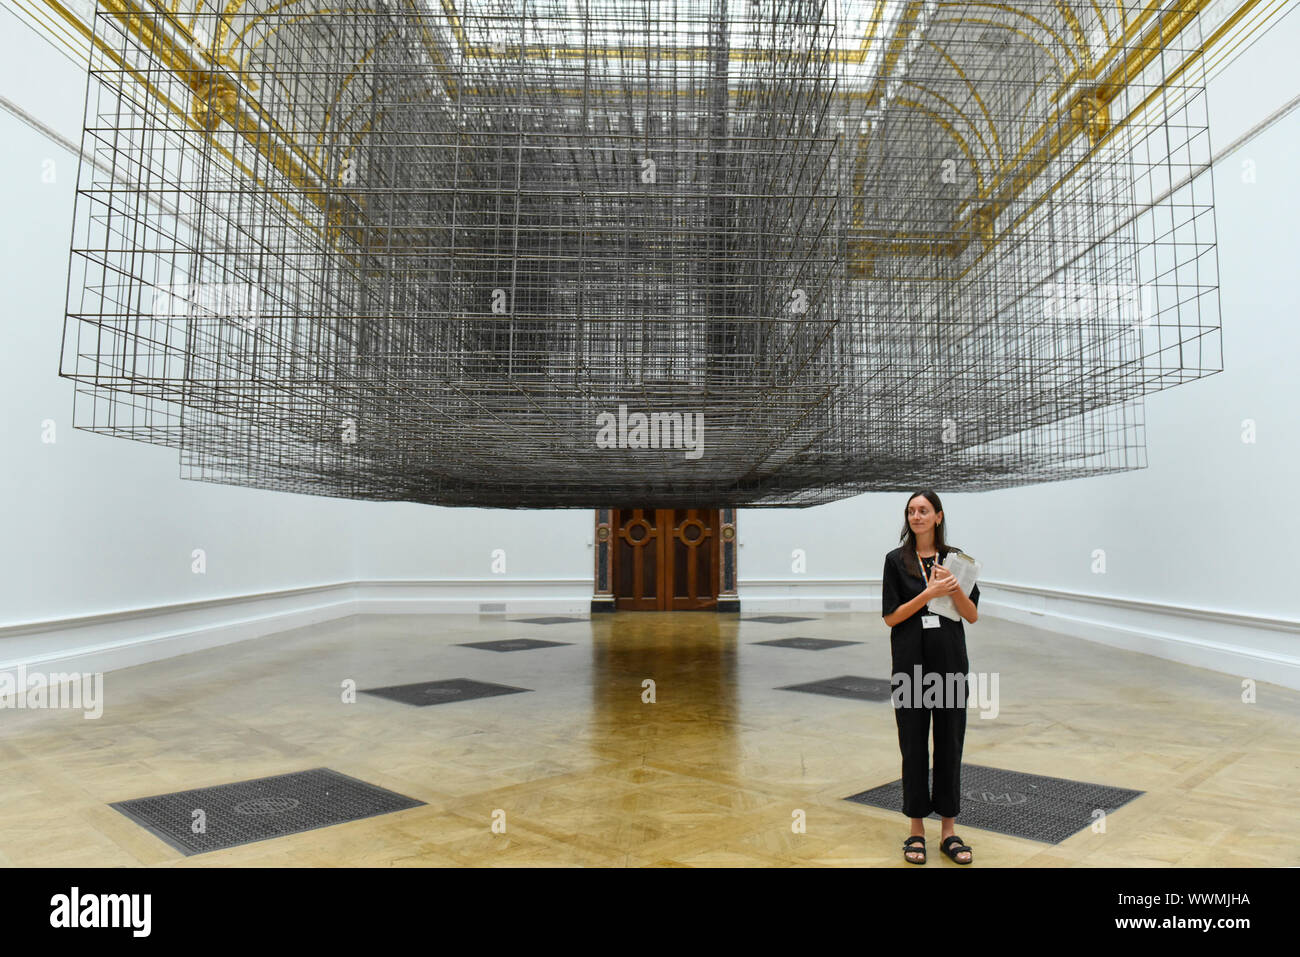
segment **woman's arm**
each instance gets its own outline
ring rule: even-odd
[[[969,623],[976,623],[978,616],[977,606],[962,590],[949,570],[941,566],[936,569],[936,582],[939,586],[937,594],[946,595],[952,599],[959,614]]]
[[[891,628],[899,623],[908,619],[918,610],[923,607],[934,596],[932,586],[928,586],[918,596],[901,605],[891,614],[887,616],[882,616],[885,624]]]
[[[960,615],[969,623],[976,623],[978,616],[978,611],[976,606],[972,600],[964,593],[958,585],[950,595]]]

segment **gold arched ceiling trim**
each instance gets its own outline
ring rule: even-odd
[[[1027,128],[1034,120],[1030,112],[1026,111],[1022,116],[1018,127],[1016,139],[1022,142],[1029,134]],[[1038,95],[1039,88],[1048,81],[1049,77],[1044,75],[1035,82],[1027,102],[1033,103]]]
[[[282,28],[326,14],[338,12],[355,12],[360,8],[341,8],[337,10],[327,10],[313,11],[294,17],[282,20],[262,34],[257,39],[251,46],[245,47],[244,60],[242,66],[247,69],[248,57],[267,41]],[[292,3],[298,0],[291,0]]]
[[[250,45],[243,45],[242,39],[258,20],[263,19],[273,11],[311,1],[307,0],[286,0],[249,21],[224,51],[231,58],[230,62],[237,63],[239,73],[246,73],[249,68],[251,57],[258,48],[280,30],[302,21],[329,14],[353,12],[368,12],[368,8],[321,8],[278,22]],[[282,91],[281,100],[286,115],[287,129],[292,135],[301,132],[301,124],[304,118],[300,115],[299,104],[295,99],[292,91],[284,82],[278,72],[271,70],[269,79]],[[233,55],[237,49],[242,49],[242,58],[236,60]],[[216,47],[218,53],[222,53],[222,47],[219,43]],[[223,27],[230,25],[223,22]]]
[[[269,7],[248,18],[240,29],[235,42],[242,46],[248,33],[252,29],[261,21],[288,7],[296,6],[301,3],[311,3],[315,0],[283,0],[285,1]],[[340,12],[369,12],[369,8],[313,8],[290,22],[295,22],[315,16]],[[264,40],[259,40],[249,49],[256,49]],[[241,5],[248,0],[234,0]],[[267,32],[268,37],[278,27]]]
[[[1209,4],[1209,0],[1177,0],[1129,6],[1116,0],[1117,22],[1123,27],[1112,32],[1096,1],[1089,0],[1109,44],[1104,56],[1093,57],[1086,38],[1079,39],[1077,48],[1035,16],[1004,3],[941,3],[950,10],[983,10],[988,16],[980,18],[961,17],[960,22],[1009,30],[1049,58],[1064,85],[1081,78],[1097,89],[1093,95],[1107,103],[1143,73],[1143,69]],[[916,101],[904,101],[908,108],[921,110],[960,145],[979,181],[978,189],[989,208],[1002,207],[1057,149],[1081,132],[1065,121],[1076,102],[1061,103],[1034,133],[1016,143],[1003,144],[997,128],[990,124],[1000,163],[991,179],[984,179],[982,165],[976,162],[969,143],[938,112],[922,108]],[[181,21],[180,0],[171,3],[170,31],[181,42],[169,38],[155,43],[149,17],[166,11],[147,0],[102,0],[105,9],[122,19],[149,50],[180,76],[216,69],[216,59],[203,50],[187,48],[185,39],[193,40],[193,30],[186,31]],[[235,129],[257,148],[267,150],[267,158],[314,200],[319,188],[312,180],[322,171],[290,132],[252,98],[248,115],[237,118]],[[1227,36],[1258,0],[1246,0],[1163,80],[1172,83],[1190,63],[1200,60],[1206,49]],[[898,22],[898,29],[882,59],[887,71],[897,64],[902,45],[911,29],[905,17],[908,10],[915,19],[918,3],[908,0]],[[246,0],[223,0],[228,4],[219,21],[227,39],[237,27],[229,15],[250,5]],[[320,0],[288,0],[253,16],[259,22],[276,11]],[[432,33],[420,31],[433,62],[445,65],[441,44],[429,44]],[[1106,135],[1091,145],[1097,149],[1130,117],[1116,116]],[[1071,8],[1067,32],[1081,38],[1083,27]],[[338,13],[336,8],[316,8],[299,19]],[[865,95],[871,98],[890,77],[886,71]],[[292,125],[318,121],[319,117],[302,118],[295,115],[287,121]],[[957,73],[977,97],[977,85],[966,78],[957,63]],[[240,43],[250,34],[250,23],[244,23],[237,36]],[[194,24],[204,4],[199,0],[189,23]],[[1154,90],[1137,107],[1142,109],[1160,90]],[[874,46],[873,36],[864,40],[863,51]],[[986,154],[989,150],[986,139],[976,134]],[[973,132],[978,129],[967,116],[961,116]],[[341,100],[336,94],[329,109],[336,110]],[[1016,150],[1009,163],[1004,156],[1008,150]],[[865,94],[856,91],[845,94],[857,98]],[[285,98],[289,111],[298,106]],[[170,110],[177,105],[164,98]],[[1061,126],[1063,136],[1051,132]],[[944,53],[951,66],[955,59]]]
[[[459,15],[451,0],[439,0],[449,28],[456,39],[461,55],[467,58],[495,59],[502,54],[489,48],[472,46],[460,21]],[[882,21],[886,0],[878,0],[858,50],[837,49],[833,58],[842,62],[863,63],[875,39],[879,39],[877,29]],[[219,40],[224,42],[225,37],[233,27],[233,20],[255,0],[228,0],[222,14]],[[313,0],[287,0],[262,10],[256,10],[244,15],[250,17],[239,33],[240,42],[251,26],[284,8]],[[553,54],[562,58],[576,55],[614,58],[625,55],[626,51],[615,49],[598,49],[589,51],[579,48],[554,48]],[[675,51],[656,51],[656,57],[679,58],[682,53],[687,53],[686,59],[699,59],[699,50]],[[188,12],[188,25],[192,30],[203,10],[205,0],[197,0],[194,9]],[[169,10],[180,22],[185,13],[181,9],[181,0],[172,0]],[[732,56],[737,59],[753,59],[753,51],[736,47]],[[960,7],[973,5],[961,3],[942,3],[938,6]],[[310,12],[317,14],[338,12],[322,8]],[[539,51],[529,50],[525,51],[525,55],[536,55]],[[509,54],[512,58],[518,53],[516,48]],[[1015,8],[1003,7],[1011,13]],[[417,12],[432,13],[432,9]]]
[[[1006,3],[941,3],[938,8],[981,9],[1031,24],[1040,37],[1050,37],[1050,46],[1030,31],[999,19],[961,17],[957,19],[940,17],[934,22],[955,23],[981,23],[990,27],[1010,30],[1027,43],[1032,43],[1053,61],[1064,85],[1078,75],[1078,70],[1068,71],[1053,47],[1059,47],[1076,66],[1081,60],[1086,70],[1093,65],[1090,46],[1071,4],[1057,0],[1056,6],[1076,40],[1075,46],[1039,18],[1026,11]],[[287,9],[319,0],[289,0],[249,13],[247,20],[237,26],[234,19],[253,0],[227,0],[220,23],[217,49],[234,56],[238,47],[241,63],[247,68],[250,53],[281,27],[315,16],[325,16],[360,8],[318,7],[273,28],[247,49],[243,49],[250,31],[267,18]],[[441,0],[444,13],[465,55],[474,53],[464,46],[466,37],[455,9],[447,0]],[[861,55],[870,49],[879,17],[883,14],[884,0],[876,0],[876,19],[862,41]],[[971,87],[972,93],[986,116],[988,110],[974,85],[956,65],[959,76]],[[1109,41],[1111,34],[1096,0],[1089,0]],[[1000,132],[990,123],[999,158],[1004,156]],[[204,7],[203,0],[198,0],[189,19],[192,26]],[[1127,14],[1121,0],[1117,0],[1117,7],[1122,18]],[[227,36],[236,28],[238,32],[226,47]],[[181,0],[174,0],[171,9],[178,10]],[[944,50],[944,58],[955,65],[953,58]]]
[[[998,156],[996,161],[1000,164],[1004,159],[1003,152],[997,128],[989,111],[975,84],[971,82],[962,69],[950,55],[933,41],[929,41],[936,53],[948,62],[954,71],[966,85],[973,99],[983,115],[994,142]]]
[[[350,86],[361,73],[360,67],[371,59],[382,44],[396,34],[390,33],[381,38],[380,44],[368,49],[357,63],[356,68],[351,71],[340,85],[332,101],[326,110],[322,127],[316,138],[316,149],[313,155],[319,160],[320,153],[329,127],[329,120],[339,106],[345,90]],[[345,118],[349,119],[360,109],[373,100],[374,93],[369,96],[359,97]],[[345,128],[341,127],[337,132],[345,132]]]
[[[1058,90],[1064,90],[1078,75],[1078,69],[1067,71],[1060,60],[1048,47],[1020,29],[999,21],[980,18],[968,18],[962,21],[944,21],[954,23],[963,22],[967,23],[976,22],[986,26],[1010,31],[1025,39],[1029,43],[1043,51],[1044,55],[1050,59],[1055,65],[1059,78]]]
[[[966,141],[950,123],[941,115],[927,108],[924,104],[900,97],[896,102],[900,106],[910,109],[925,116],[945,131],[948,136],[955,141],[965,156],[976,178],[977,193],[983,194],[983,178],[974,155]],[[852,220],[853,226],[860,229],[864,227],[865,219],[862,190],[865,180],[865,151],[862,147],[868,137],[864,135],[859,137],[859,146],[854,173],[854,198]]]
[[[1108,44],[1104,57],[1092,57],[1092,49],[1072,3],[1058,0],[1056,5],[1076,41],[1071,44],[1054,29],[1028,11],[1009,4],[981,2],[940,3],[939,9],[948,8],[964,11],[974,8],[994,11],[1031,23],[1037,32],[1047,37],[1079,66],[1093,70],[1121,51],[1121,43],[1112,41],[1113,35],[1108,22],[1096,0],[1089,0]],[[495,51],[470,49],[454,6],[447,0],[440,0],[446,19],[461,48],[461,55],[469,57],[496,57]],[[238,42],[241,46],[249,30],[257,23],[283,9],[314,0],[288,0],[262,10],[250,11],[247,21],[239,28]],[[221,17],[219,41],[223,43],[230,30],[235,29],[234,20],[253,0],[228,0]],[[878,0],[871,28],[863,38],[861,50],[848,51],[851,61],[860,62],[876,38],[875,30],[884,5],[883,0]],[[1000,21],[972,18],[959,14],[956,19],[935,20],[950,23],[982,23],[993,26],[1010,26]],[[1148,19],[1162,7],[1160,0],[1149,0],[1135,24]],[[196,0],[195,9],[187,15],[191,30],[204,7],[203,0]],[[1121,0],[1117,0],[1118,20],[1129,27],[1128,10]],[[1024,39],[1046,49],[1032,33],[1020,28],[1012,28]],[[180,9],[180,0],[173,0],[170,9],[179,22],[184,15]],[[339,12],[339,8],[314,8],[310,14],[321,15]],[[614,55],[620,51],[595,49],[590,55]],[[1061,65],[1059,57],[1049,51],[1063,77],[1068,73]],[[746,51],[737,49],[733,54],[743,56]],[[908,11],[899,17],[905,19]]]
[[[272,37],[281,28],[328,13],[368,12],[368,8],[339,8],[313,11],[279,22],[264,33],[246,50],[241,67],[247,69],[249,58],[256,49]],[[327,126],[329,117],[337,107],[344,91],[359,74],[359,69],[354,69],[342,84],[327,108],[322,126]],[[383,37],[378,45],[368,48],[355,66],[359,67],[373,56],[382,44],[391,39],[395,34],[391,32]],[[318,147],[314,155],[319,158],[319,147],[325,136],[323,130],[316,140]],[[290,6],[306,0],[288,0],[278,7]],[[240,34],[241,39],[254,24],[251,20]],[[373,98],[373,94],[358,101],[358,106],[365,104]]]
[[[960,118],[969,129],[971,134],[979,144],[990,169],[995,170],[999,164],[994,158],[993,153],[984,137],[980,133],[977,123],[964,111],[945,97],[922,85],[905,80],[903,86],[911,88],[939,102],[953,115]],[[899,100],[898,105],[905,108],[920,101],[906,100]],[[977,168],[973,172],[978,182],[984,180],[982,175]],[[961,139],[969,145],[969,140],[964,135]]]
[[[1025,11],[1003,4],[975,2],[963,2],[949,5],[964,8],[981,8],[995,10],[1008,14],[1012,17],[1029,21],[1042,33],[1052,38],[1074,62],[1074,67],[1077,72],[1079,65],[1075,49],[1054,30],[1037,18]],[[949,20],[945,22],[964,23],[984,23],[1012,29],[1027,40],[1041,46],[1036,39],[1024,30],[996,20],[960,16],[955,20]],[[1064,76],[1067,71],[1061,67],[1058,59],[1053,55],[1053,60],[1057,63],[1059,72]]]
[[[1069,27],[1074,36],[1078,51],[1082,54],[1082,65],[1084,69],[1090,72],[1093,66],[1093,60],[1090,42],[1084,32],[1070,3],[1063,0],[1057,0],[1056,6]]]
[[[870,19],[870,25],[861,42],[856,59],[851,62],[860,63],[864,62],[877,35],[877,27],[882,23],[887,0],[877,0]]]
[[[1072,11],[1066,17],[1079,44],[1078,48],[1073,47],[1056,31],[1050,28],[1040,19],[1006,4],[990,3],[942,4],[941,6],[977,7],[1031,23],[1045,36],[1064,51],[1075,68],[1068,71],[1061,58],[1051,47],[1018,24],[1005,22],[999,19],[963,17],[959,20],[945,19],[940,22],[968,24],[973,22],[997,29],[1009,30],[1026,42],[1034,45],[1053,63],[1060,78],[1058,92],[1078,77],[1081,72],[1092,73],[1091,69],[1080,70],[1078,66],[1081,60],[1090,67],[1094,62],[1082,29]],[[980,166],[975,160],[968,143],[959,135],[951,124],[942,124],[949,134],[957,138],[980,184],[982,194],[984,178]],[[241,40],[255,23],[276,11],[311,0],[285,0],[287,1],[260,13],[245,24],[240,33]],[[947,52],[940,50],[943,56],[972,91],[972,96],[976,99],[987,119],[988,111],[974,86]],[[996,126],[991,121],[989,125],[998,152],[999,166],[1005,165],[1005,155]],[[956,115],[960,115],[974,133],[976,126],[950,102],[926,90],[925,92],[944,103]],[[315,10],[297,19],[334,12],[331,8]],[[1144,10],[1143,18],[1149,17],[1152,11],[1158,4],[1158,0],[1153,0],[1152,5]],[[342,95],[341,88],[330,106],[330,110],[336,109]],[[317,138],[317,149],[312,159],[319,157],[323,135]],[[982,147],[986,153],[990,152],[986,141],[976,133]],[[233,0],[228,10],[242,5],[246,0]],[[995,171],[994,182],[1005,179]],[[1113,45],[1106,56],[1108,60],[1115,50]],[[1065,11],[1058,0],[1057,7],[1065,16]],[[1135,29],[1141,26],[1141,18],[1133,24]],[[457,31],[458,39],[465,37],[463,31]],[[1025,155],[1023,147],[1016,160]],[[864,39],[864,50],[870,46]],[[580,91],[558,91],[575,94]],[[454,9],[450,9],[449,16],[454,16]],[[1043,134],[1040,129],[1035,141]],[[1104,24],[1104,18],[1099,16],[1099,21]],[[933,111],[927,111],[933,120]],[[373,54],[372,50],[367,52],[367,56]],[[931,46],[938,46],[931,40]],[[444,0],[444,9],[448,6]],[[1119,9],[1124,12],[1122,5]]]
[[[934,21],[955,24],[976,22],[989,27],[1010,30],[1025,41],[1034,45],[1053,61],[1061,78],[1059,87],[1063,88],[1079,76],[1081,72],[1088,74],[1100,63],[1092,58],[1091,47],[1070,5],[1058,0],[1057,7],[1068,22],[1077,40],[1077,46],[1073,46],[1038,18],[1006,4],[984,3],[943,4],[939,6],[982,7],[1029,21],[1065,52],[1076,66],[1075,70],[1067,71],[1060,57],[1047,45],[1030,33],[1017,26],[995,19],[962,17],[958,19],[945,18]],[[312,0],[287,0],[253,16],[240,30],[239,39],[241,43],[248,32],[256,23],[279,10]],[[445,0],[443,4],[459,41],[465,36],[454,11]],[[1096,3],[1091,1],[1108,42],[1111,38],[1110,30]],[[339,12],[333,8],[321,8],[291,22],[315,15],[321,15]],[[249,0],[232,0],[227,8],[227,13],[245,5]],[[1004,154],[996,128],[992,126],[1000,157]],[[1103,59],[1109,59],[1117,52],[1115,44],[1111,44]],[[863,40],[863,51],[868,50],[873,34],[869,33]],[[973,94],[984,108],[983,102],[972,83]],[[1127,20],[1122,3],[1119,8],[1122,16]],[[1144,16],[1150,15],[1151,7],[1144,11]],[[953,63],[952,58],[945,52],[944,57]],[[958,67],[959,75],[969,82]],[[1158,6],[1158,0],[1153,0],[1152,7]],[[601,55],[610,51],[596,51]],[[1083,68],[1078,67],[1082,58]],[[882,5],[878,0],[877,9]]]
[[[1097,0],[1091,0],[1091,5],[1096,15],[1097,20],[1100,26],[1103,31],[1106,42],[1106,46],[1108,49],[1111,43],[1111,31],[1110,26],[1105,17],[1103,10]]]
[[[1060,58],[1046,45],[1029,33],[1017,26],[1002,21],[983,18],[963,18],[957,19],[941,18],[934,22],[939,23],[961,24],[975,22],[991,27],[1009,30],[1038,48],[1055,64],[1057,71],[1061,76],[1060,85],[1062,89],[1079,74],[1077,69],[1067,74]],[[1000,140],[999,134],[977,89],[949,54],[932,40],[928,41],[943,58],[948,61],[962,81],[971,89],[972,95],[989,121],[989,125],[997,150],[999,162],[1005,161],[1005,156]],[[1060,35],[1048,28],[1038,19],[1004,4],[983,3],[981,4],[964,4],[964,6],[980,6],[1027,19],[1038,26],[1061,46],[1069,52],[1072,60],[1078,62],[1074,52]],[[311,0],[285,0],[285,2],[273,7],[253,18],[246,24],[240,34],[241,39],[256,22],[277,10]],[[926,90],[950,108],[967,123],[980,141],[981,146],[986,153],[990,152],[984,138],[976,132],[976,125],[950,102]],[[337,107],[339,98],[342,94],[341,88],[330,106],[331,111]],[[247,0],[232,0],[229,9],[243,4]],[[456,29],[458,40],[464,37],[463,29]],[[294,18],[293,22],[309,17],[314,14],[305,14],[301,17]],[[556,91],[556,92],[577,94],[582,91]],[[982,175],[976,168],[975,175],[982,180]],[[366,53],[367,58],[374,53],[373,48]],[[959,6],[959,4],[941,4],[940,6]],[[334,10],[322,10],[318,13],[330,13]],[[318,147],[323,138],[323,135],[317,138]],[[864,50],[869,42],[864,39]],[[1082,33],[1079,29],[1078,34],[1082,40]],[[319,156],[319,148],[315,155]]]
[[[1063,70],[1062,64],[1051,52],[1048,48],[1020,30],[999,21],[979,19],[974,21],[992,27],[1009,30],[1026,39],[1035,46],[1042,50],[1045,56],[1050,57],[1056,65],[1059,78],[1057,82],[1055,95],[1060,96],[1069,86],[1079,76],[1079,71],[1075,70],[1067,74]],[[1005,155],[1000,149],[1001,164],[1005,166]],[[1040,78],[1039,83],[1045,83],[1048,78],[1046,74]]]
[[[1101,147],[1127,125],[1129,119],[1141,115],[1151,102],[1193,65],[1201,60],[1208,50],[1213,49],[1256,4],[1259,0],[1245,0],[1237,10],[1222,23],[1163,78],[1162,85],[1150,90],[1142,100],[1101,135],[1093,148]],[[1104,79],[1110,86],[1121,86],[1140,73],[1147,63],[1164,50],[1164,40],[1178,35],[1210,0],[1182,0],[1171,8],[1171,16],[1162,22],[1160,43],[1144,47],[1111,69]],[[989,252],[1020,226],[1036,208],[1072,177],[1087,160],[1086,156],[1079,160],[1065,173],[1048,186],[1043,195],[1030,205],[989,244],[980,256],[966,267],[958,278],[965,276]],[[1126,27],[1125,41],[1130,31],[1138,31],[1153,10],[1148,6],[1139,17]],[[1013,182],[1022,171],[1017,167],[1011,170]],[[1004,189],[1002,181],[992,186],[994,192]],[[1027,144],[1020,155],[1026,155],[1033,144]],[[1035,154],[1044,152],[1045,147],[1039,147]]]
[[[203,0],[197,0],[193,9],[189,11],[190,16],[189,23],[191,27],[197,22],[199,16],[203,11]]]

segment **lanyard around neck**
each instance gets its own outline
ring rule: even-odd
[[[920,555],[919,556],[919,550],[916,552],[923,579],[928,587],[928,576],[925,569],[924,563]],[[936,555],[933,557],[937,564],[939,558],[938,551],[936,551]]]

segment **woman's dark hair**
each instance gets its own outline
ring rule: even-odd
[[[913,493],[905,503],[903,526],[899,541],[905,544],[902,557],[905,568],[912,574],[918,577],[923,577],[916,557],[917,545],[915,534],[908,519],[908,508],[915,497],[922,496],[927,499],[936,513],[942,512],[943,508],[939,497],[933,489],[924,489]],[[946,515],[943,520],[934,530],[934,542],[940,563],[950,551],[962,551],[955,546],[948,545],[945,541],[945,533],[948,523]]]

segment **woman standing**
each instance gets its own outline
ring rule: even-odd
[[[949,551],[961,551],[945,543],[943,507],[935,491],[926,489],[913,494],[907,502],[900,546],[886,555],[882,580],[882,618],[891,628],[892,683],[902,763],[903,813],[911,819],[911,834],[904,842],[904,858],[912,863],[925,864],[924,818],[934,810],[941,814],[941,850],[960,865],[972,862],[971,848],[954,834],[954,819],[959,810],[960,767],[966,720],[968,662],[963,623],[929,612],[928,601],[942,595],[951,597],[960,615],[972,624],[978,619],[978,584],[966,596],[952,574],[940,564]],[[961,688],[954,701],[944,694],[939,706],[917,706],[921,688],[899,695],[918,674],[935,675],[942,689]],[[932,718],[934,727],[933,793],[929,788],[929,728]],[[959,674],[960,682],[948,679]]]

